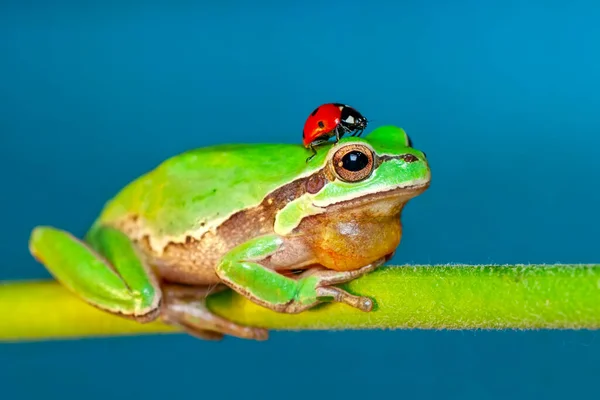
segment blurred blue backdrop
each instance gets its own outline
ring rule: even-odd
[[[600,4],[578,1],[350,2],[346,1],[248,2],[225,0],[214,4],[116,3],[76,5],[65,2],[3,2],[0,8],[0,161],[3,219],[0,279],[49,278],[45,270],[31,258],[27,250],[28,233],[35,224],[52,224],[82,235],[103,204],[118,189],[165,158],[189,148],[225,142],[299,142],[304,118],[320,103],[339,100],[355,106],[376,124],[395,124],[406,128],[416,147],[426,151],[434,172],[431,190],[408,205],[404,215],[405,235],[394,263],[509,263],[600,262],[598,247],[600,147]],[[183,336],[123,338],[0,346],[1,398],[16,399],[59,396],[63,399],[160,398],[302,398],[327,395],[366,399],[374,397],[490,399],[497,398],[578,398],[598,392],[600,341],[594,332],[374,332],[275,332],[266,344],[230,339],[220,343],[204,342]]]

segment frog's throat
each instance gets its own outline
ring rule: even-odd
[[[403,205],[426,190],[430,184],[427,178],[409,185],[400,185],[380,192],[362,194],[357,197],[353,196],[340,197],[326,201],[316,199],[314,195],[307,193],[287,204],[276,216],[274,226],[275,233],[284,236],[292,232],[305,218],[327,212],[336,212],[360,207],[368,203],[374,203],[382,201],[386,199],[394,199],[395,202]]]

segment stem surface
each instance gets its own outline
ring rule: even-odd
[[[258,306],[232,291],[220,292],[209,297],[208,304],[213,311],[238,323],[280,330],[400,329],[598,329],[600,325],[600,265],[584,265],[440,266],[387,266],[347,284],[340,286],[352,293],[372,297],[375,301],[373,312],[365,313],[342,304],[326,304],[296,315],[280,314]],[[180,332],[160,322],[140,324],[99,310],[83,302],[54,281],[0,282],[0,341],[22,341]]]

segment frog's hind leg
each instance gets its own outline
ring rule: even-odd
[[[245,339],[266,340],[268,336],[268,331],[264,329],[239,325],[212,313],[206,306],[206,299],[208,295],[224,290],[228,290],[228,286],[222,285],[201,287],[170,284],[163,287],[164,300],[161,313],[161,319],[167,323],[179,327],[187,333],[198,338],[209,340],[220,340],[225,334]]]
[[[76,238],[67,232],[52,227],[43,226],[34,228],[30,238],[29,245],[31,254],[47,268],[52,275],[64,286],[90,304],[106,311],[142,322],[152,321],[159,316],[162,295],[156,279],[146,264],[139,256],[132,243],[125,234],[115,229],[100,227],[93,228],[86,238],[87,243]]]

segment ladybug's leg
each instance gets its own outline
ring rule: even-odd
[[[310,149],[312,150],[313,154],[306,159],[307,164],[317,153],[314,147],[315,144],[313,143],[310,144]]]
[[[346,126],[342,124],[341,124],[337,126],[335,131],[336,135],[336,143],[339,141],[344,134],[351,132],[351,130]]]
[[[313,153],[311,156],[306,159],[306,162],[309,162],[317,153],[316,149],[314,147],[328,142],[328,140],[327,139],[323,139],[321,140],[317,140],[310,144],[310,146],[309,146]]]
[[[336,142],[338,142],[343,134],[340,134],[340,129],[343,128],[343,125],[339,124],[335,129],[336,138]]]

